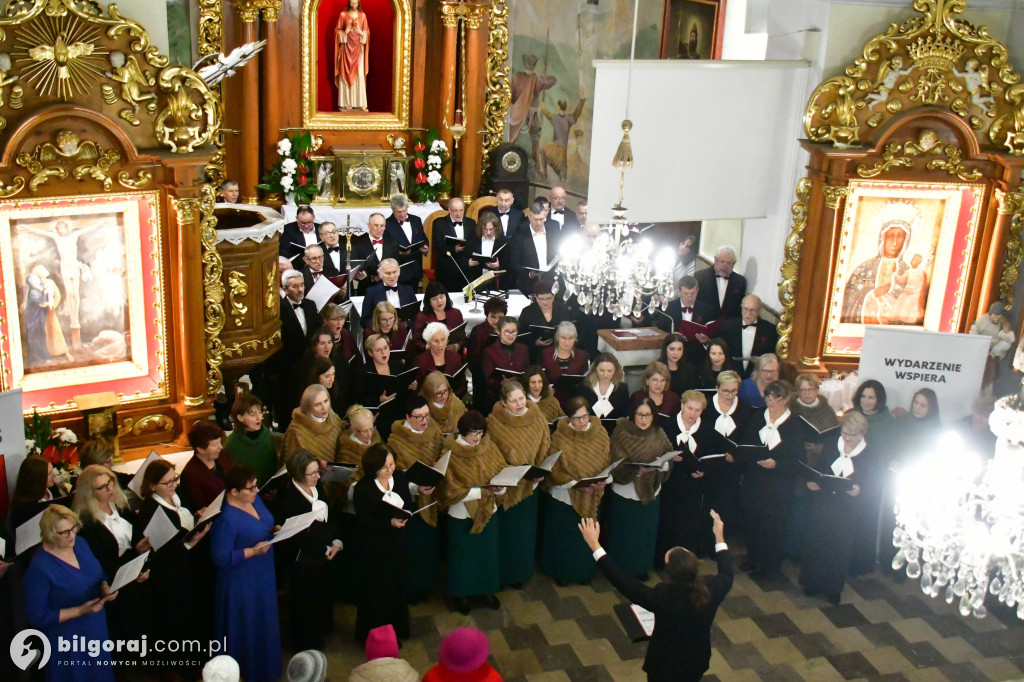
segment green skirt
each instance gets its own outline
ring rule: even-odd
[[[591,551],[587,546],[579,530],[580,517],[573,507],[544,494],[542,503],[541,544],[540,560],[542,570],[557,582],[576,583],[592,578],[596,565]]]
[[[529,581],[533,576],[535,568],[535,556],[537,547],[538,495],[533,494],[509,510],[500,509],[497,513],[501,564],[501,585],[523,584]]]
[[[605,496],[609,505],[604,526],[604,547],[622,569],[631,576],[645,575],[652,570],[659,522],[660,496],[644,506],[638,501],[628,499],[613,493]]]
[[[408,522],[404,531],[405,557],[405,578],[406,594],[413,596],[426,594],[431,590],[436,580],[439,558],[439,529],[426,524],[418,514]]]
[[[473,519],[457,519],[449,517],[447,521],[448,582],[448,596],[455,598],[465,598],[498,593],[501,588],[501,571],[498,518],[494,516],[479,534],[471,534]]]

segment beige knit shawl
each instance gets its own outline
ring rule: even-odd
[[[488,431],[508,465],[539,464],[548,452],[550,444],[550,431],[546,420],[535,404],[528,400],[525,414],[517,417],[510,415],[500,402],[496,404],[494,409],[487,419]],[[533,493],[534,483],[524,479],[516,488],[508,490],[502,499],[502,506],[506,509],[510,509]]]
[[[596,475],[610,464],[609,449],[609,437],[599,418],[590,415],[590,427],[584,431],[575,430],[567,420],[560,421],[551,441],[550,452],[563,451],[546,482],[549,485],[563,485],[571,481]],[[570,489],[569,494],[573,507],[582,518],[596,518],[597,511],[604,492],[603,488],[591,487]]]
[[[619,418],[610,442],[611,457],[615,460],[625,457],[628,462],[650,462],[673,449],[670,441],[660,426],[653,425],[646,430],[641,430],[627,418]],[[614,481],[619,484],[626,484],[633,480],[638,497],[642,504],[647,504],[655,498],[655,494],[671,473],[671,463],[669,472],[651,471],[646,468],[629,465],[625,462],[612,473]]]
[[[394,421],[388,443],[395,455],[397,468],[407,470],[418,460],[428,465],[434,465],[439,458],[443,435],[439,427],[433,420],[429,419],[427,429],[420,435],[405,427],[405,419]],[[421,513],[423,520],[431,526],[436,526],[438,517],[437,504]],[[436,491],[431,496],[419,495],[416,500],[416,507],[420,508],[439,498]]]
[[[476,447],[469,447],[459,444],[456,435],[451,435],[446,438],[442,446],[442,452],[452,451],[446,479],[441,488],[442,502],[447,508],[461,501],[468,493],[470,489],[490,480],[505,467],[505,462],[499,450],[487,433]],[[483,487],[480,499],[464,502],[473,522],[471,534],[477,534],[483,531],[493,514],[495,494]]]

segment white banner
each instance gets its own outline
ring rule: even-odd
[[[871,326],[865,329],[858,373],[860,382],[870,379],[879,380],[886,390],[888,407],[909,409],[913,394],[924,387],[936,391],[942,421],[947,425],[971,413],[973,400],[979,395],[990,340],[988,336],[932,332],[897,327]]]
[[[25,442],[25,429],[22,408],[22,389],[19,388],[4,392],[0,392],[0,452],[4,457],[5,466],[9,495],[13,495],[14,488],[18,471],[26,455]]]

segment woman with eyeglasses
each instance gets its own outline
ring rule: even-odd
[[[532,365],[526,369],[522,377],[523,384],[527,391],[527,398],[539,408],[544,417],[550,424],[560,417],[565,416],[561,406],[551,390],[548,375],[544,368],[538,365]]]
[[[397,468],[407,471],[417,460],[431,467],[441,457],[441,447],[444,435],[440,428],[431,418],[427,401],[419,395],[413,395],[405,402],[405,419],[394,423],[387,443],[394,455]],[[406,527],[405,537],[407,561],[403,568],[407,595],[412,605],[425,600],[436,579],[439,553],[438,510],[436,505],[411,518]],[[414,501],[416,509],[436,501],[433,487],[424,487]]]
[[[283,486],[275,510],[275,522],[282,526],[288,518],[312,512],[316,512],[316,521],[304,531],[279,545],[277,549],[287,566],[286,572],[291,586],[290,605],[290,642],[294,650],[323,649],[325,637],[334,630],[333,619],[334,605],[330,563],[342,548],[335,521],[330,514],[323,487],[320,482],[321,470],[319,459],[309,451],[299,450],[293,454],[287,465],[290,484]],[[316,597],[311,599],[304,593],[315,588]]]
[[[754,408],[766,408],[765,393],[767,386],[779,379],[780,361],[774,353],[766,353],[756,360],[750,377],[743,380],[739,393],[739,398]]]
[[[399,640],[408,638],[410,634],[410,620],[404,581],[397,576],[407,560],[404,544],[405,529],[408,519],[396,515],[396,509],[415,510],[412,487],[403,471],[396,469],[395,457],[386,444],[378,444],[366,449],[361,462],[361,478],[354,488],[354,507],[360,531],[359,549],[361,576],[359,583],[360,592],[355,627],[356,641],[364,642],[372,628],[391,623]]]
[[[230,455],[233,461],[245,464],[257,472],[258,480],[261,486],[275,473],[278,467],[278,455],[270,429],[263,423],[264,413],[262,400],[250,393],[242,393],[235,400],[231,409],[231,416],[234,427],[224,444],[224,448]]]
[[[454,395],[446,377],[442,372],[435,371],[426,375],[422,382],[420,394],[428,403],[431,419],[436,422],[442,433],[447,434],[455,432],[459,419],[466,413],[467,409],[464,402]]]
[[[610,440],[610,457],[612,461],[623,459],[627,460],[612,472],[612,494],[609,498],[605,524],[607,549],[619,559],[620,566],[629,575],[640,577],[645,580],[653,565],[658,529],[661,490],[671,471],[672,461],[656,467],[645,466],[671,450],[672,446],[657,420],[657,407],[646,395],[631,400],[628,417],[619,418]]]
[[[553,280],[549,277],[542,277],[534,284],[533,301],[523,309],[517,321],[519,333],[527,340],[531,362],[542,363],[542,352],[557,345],[553,336],[560,323],[570,321],[569,311],[563,302],[557,300],[553,291]],[[533,326],[551,328],[551,333],[532,328]]]
[[[159,639],[166,641],[187,639],[201,634],[212,637],[212,601],[200,598],[204,591],[199,587],[214,581],[208,557],[208,546],[202,543],[210,529],[210,524],[205,524],[188,543],[175,538],[154,552],[149,562],[150,574],[148,584],[152,613],[147,634],[154,640]],[[158,512],[163,514],[176,530],[187,533],[194,529],[198,519],[181,503],[176,491],[180,479],[171,463],[163,458],[150,463],[145,470],[141,487],[143,501],[133,535],[133,541],[140,541],[153,518]],[[186,672],[195,657],[185,652],[153,652],[153,656]]]
[[[716,392],[711,397],[701,417],[702,421],[707,421],[719,435],[738,443],[745,436],[749,423],[753,419],[755,410],[749,405],[738,399],[738,395],[742,379],[736,371],[726,370],[718,374]],[[715,510],[725,522],[727,527],[742,528],[739,499],[742,469],[726,447],[725,460],[727,465],[708,471],[704,477],[705,499],[705,511]]]
[[[86,540],[76,537],[81,527],[78,515],[68,508],[52,504],[44,511],[39,523],[43,544],[34,554],[24,575],[25,607],[28,625],[43,632],[50,642],[51,660],[45,668],[46,679],[50,682],[114,682],[115,678],[109,652],[102,650],[94,657],[83,651],[62,651],[55,645],[60,637],[69,642],[83,638],[102,642],[110,639],[105,608],[119,594],[109,592],[109,582],[114,578],[105,573]]]
[[[406,342],[409,336],[409,328],[405,321],[399,320],[397,311],[393,305],[386,301],[382,301],[374,308],[370,330],[365,330],[364,335],[369,331],[376,335],[382,335],[388,340],[389,348],[397,350],[405,348]],[[364,350],[367,354],[366,361],[370,362],[369,352],[364,343]]]
[[[431,339],[424,333],[428,326],[434,323],[440,324],[448,331],[454,329],[463,323],[464,319],[461,311],[453,306],[451,299],[444,285],[439,282],[431,282],[425,289],[421,312],[418,312],[414,320],[410,343],[412,356],[416,356],[427,349]],[[457,354],[459,350],[458,344],[453,344],[449,349]]]
[[[529,353],[525,345],[517,341],[518,335],[517,318],[506,316],[497,323],[498,342],[490,345],[483,351],[481,359],[482,375],[486,383],[480,388],[486,388],[487,397],[485,401],[488,413],[493,408],[506,382],[520,380],[521,373],[525,371],[529,363]]]
[[[575,325],[569,321],[562,321],[556,328],[554,333],[555,345],[542,350],[540,364],[546,372],[549,380],[554,386],[554,394],[560,405],[564,408],[577,391],[581,378],[568,385],[558,380],[565,375],[574,375],[582,377],[589,367],[589,357],[586,351],[577,348],[578,333]]]
[[[501,297],[492,297],[485,302],[483,308],[485,316],[485,323],[478,324],[468,333],[466,361],[469,365],[468,369],[473,382],[473,408],[485,414],[489,411],[491,405],[487,404],[488,392],[480,389],[486,385],[486,378],[481,369],[482,358],[484,350],[499,339],[498,323],[507,315],[507,302]]]
[[[878,485],[878,468],[875,456],[866,439],[868,424],[863,415],[852,411],[843,416],[839,438],[825,441],[822,452],[811,461],[815,470],[822,474],[843,478],[851,482],[847,489],[824,489],[811,480],[805,484],[809,492],[810,502],[799,581],[808,596],[822,595],[835,606],[839,604],[853,553],[858,526],[867,510],[864,505],[863,489]]]
[[[657,407],[659,414],[671,417],[679,413],[680,403],[680,397],[669,389],[670,375],[668,368],[662,362],[656,361],[651,363],[646,367],[641,380],[641,389],[635,392],[631,397],[637,397],[645,395],[651,398]]]
[[[597,518],[606,485],[611,478],[580,487],[579,480],[597,475],[610,464],[609,450],[610,444],[608,433],[601,425],[600,419],[590,414],[589,406],[583,398],[576,396],[567,403],[568,419],[560,421],[551,439],[549,454],[558,451],[562,453],[544,483],[545,495],[543,499],[540,560],[542,569],[561,586],[573,583],[589,584],[595,569],[592,554],[580,536],[577,528],[581,518]]]
[[[134,525],[137,520],[136,514],[129,509],[127,500],[112,471],[98,465],[90,465],[79,476],[71,507],[79,517],[81,524],[79,535],[86,540],[106,575],[114,576],[121,565],[150,549],[150,542],[145,538],[133,542]],[[123,601],[107,606],[108,624],[112,637],[116,639],[130,639],[142,636],[146,612],[140,606],[143,590],[133,585],[126,588]],[[123,659],[124,654],[114,653],[115,659]],[[140,577],[143,581],[149,575],[144,572]]]
[[[789,408],[791,389],[788,383],[783,381],[772,381],[765,388],[764,397],[767,407],[762,411],[756,411],[743,439],[744,443],[762,446],[768,450],[761,453],[760,458],[748,465],[744,473],[742,496],[746,519],[748,551],[747,561],[742,568],[750,571],[752,577],[766,577],[779,572],[785,549],[785,528],[792,500],[798,467],[803,455],[803,441],[802,430]]]
[[[727,343],[722,339],[717,337],[710,340],[708,351],[697,373],[695,388],[703,389],[716,387],[717,377],[724,371],[737,371],[730,357],[730,350]]]
[[[443,503],[447,511],[447,532],[448,596],[453,599],[456,610],[465,615],[469,614],[471,598],[483,596],[491,610],[500,606],[496,593],[501,590],[501,573],[498,522],[495,517],[500,499],[505,493],[505,488],[486,485],[505,467],[505,462],[497,446],[487,433],[487,421],[478,411],[469,411],[458,420],[458,433],[447,436],[442,446],[442,451],[450,451],[451,455],[445,483],[442,487]]]
[[[272,515],[259,497],[255,471],[244,465],[235,465],[225,477],[225,495],[221,512],[215,519],[210,536],[210,552],[217,569],[214,627],[214,637],[227,640],[226,653],[238,662],[243,678],[248,682],[271,682],[278,679],[282,672],[281,649],[273,548],[268,542],[277,528]]]
[[[488,431],[508,465],[537,465],[548,455],[550,443],[550,431],[546,421],[535,404],[529,401],[521,385],[516,381],[508,381],[501,386],[500,401],[487,418]],[[502,554],[502,584],[519,588],[532,578],[534,572],[538,522],[538,496],[533,494],[539,482],[523,478],[516,487],[508,489],[502,499],[499,514],[500,545]]]
[[[312,384],[306,388],[302,395],[300,406],[293,411],[292,420],[285,434],[285,461],[287,462],[295,451],[304,450],[311,452],[326,463],[337,460],[340,436],[344,426],[340,418],[331,408],[330,395],[326,388],[320,384]]]
[[[406,369],[404,362],[398,357],[391,354],[391,347],[383,334],[372,334],[364,340],[368,361],[364,368],[364,384],[368,389],[375,384],[373,376],[392,376],[400,374]],[[376,389],[372,389],[374,395],[365,395],[367,406],[379,407],[380,421],[378,427],[383,438],[387,440],[392,422],[401,417],[401,401],[395,401],[401,391],[389,393],[385,390],[377,396]],[[416,391],[418,387],[418,380],[412,380],[405,390]]]

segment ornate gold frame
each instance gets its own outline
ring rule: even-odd
[[[486,169],[490,153],[503,142],[506,118],[511,104],[511,90],[510,69],[507,64],[509,56],[508,47],[509,38],[508,21],[509,9],[505,0],[490,0],[488,20],[487,98],[485,108],[484,133],[482,137],[483,147],[483,164]]]
[[[391,0],[395,11],[395,35],[393,61],[394,65],[392,107],[391,112],[351,114],[319,111],[317,107],[317,71],[315,29],[321,0],[304,0],[302,18],[302,89],[303,127],[320,130],[406,130],[409,125],[411,48],[412,36],[411,22],[412,14],[409,0]]]

